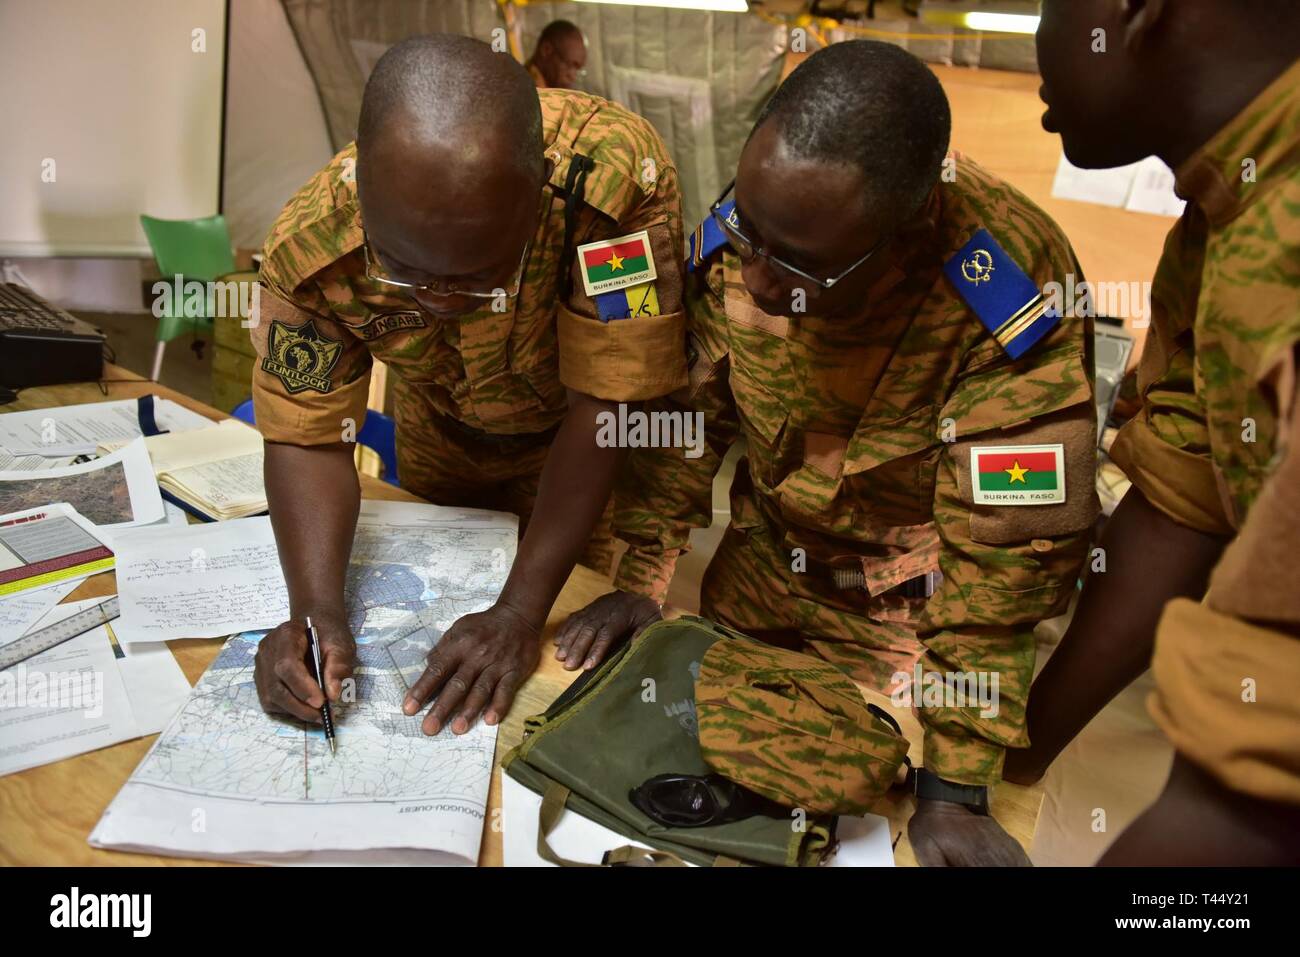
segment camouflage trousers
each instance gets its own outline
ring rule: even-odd
[[[768,529],[761,525],[746,529],[729,526],[706,572],[701,585],[701,614],[767,643],[823,658],[862,685],[887,695],[906,682],[894,679],[899,672],[910,676],[924,649],[916,636],[917,622],[924,600],[883,596],[876,600],[861,590],[836,591],[831,582],[810,572],[792,572],[790,557],[776,546]]]
[[[521,540],[535,504],[541,472],[550,448],[554,432],[514,436],[480,433],[444,417],[419,395],[400,389],[394,392],[393,409],[397,426],[398,471],[403,489],[438,505],[507,511],[519,515]],[[604,575],[610,574],[614,553],[612,496],[578,562]]]
[[[750,529],[728,528],[701,585],[701,614],[762,641],[822,658],[849,676],[859,687],[888,696],[913,689],[915,669],[925,656],[924,668],[943,670],[916,637],[925,600],[890,594],[870,596],[860,589],[840,591],[814,572],[793,573],[789,554],[774,542],[770,530],[761,523]],[[1028,747],[1024,726],[1024,695],[1032,670],[1032,636],[1027,633],[1028,656],[1017,648],[1003,661],[995,648],[984,660],[1001,674],[1000,712],[989,719],[979,718],[970,707],[920,707],[914,700],[910,707],[924,729],[922,764],[941,777],[957,782],[989,785],[1000,779],[1004,746]]]

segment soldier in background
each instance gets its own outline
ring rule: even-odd
[[[304,667],[304,616],[311,616],[322,640],[327,694],[336,701],[356,659],[344,607],[344,581],[360,499],[350,442],[364,418],[372,357],[392,370],[400,479],[405,488],[438,504],[506,509],[521,514],[527,525],[512,572],[493,608],[459,618],[442,639],[404,706],[410,715],[438,694],[422,728],[466,732],[481,711],[490,725],[504,718],[517,687],[535,668],[544,618],[607,508],[620,450],[598,442],[598,416],[615,404],[666,395],[686,382],[680,251],[683,247],[678,179],[660,139],[646,121],[602,99],[569,91],[537,91],[520,64],[467,37],[441,35],[404,40],[381,57],[365,89],[356,145],[347,147],[288,203],[266,240],[261,321],[251,333],[259,358],[252,383],[257,423],[266,440],[266,487],[293,619],[272,631],[258,646],[256,682],[263,707],[317,722],[322,693]],[[598,566],[613,559],[607,528],[590,543],[587,560]]]
[[[580,79],[584,76],[587,57],[586,39],[578,26],[566,20],[557,20],[547,24],[540,35],[533,55],[526,64],[529,73],[539,89],[556,88],[575,89]]]
[[[1156,154],[1174,169],[1187,209],[1168,237],[1152,289],[1152,324],[1138,372],[1142,411],[1122,429],[1111,454],[1134,483],[1104,531],[1107,571],[1090,577],[1071,627],[1033,688],[1029,718],[1031,748],[1008,756],[1007,778],[1032,782],[1103,705],[1151,665],[1157,685],[1151,712],[1177,751],[1163,796],[1107,851],[1103,864],[1279,864],[1300,861],[1300,577],[1294,551],[1300,535],[1300,400],[1296,377],[1300,329],[1300,7],[1291,0],[1122,4],[1092,0],[1046,0],[1038,37],[1047,129],[1061,134],[1069,160],[1082,167],[1112,167]]]
[[[1095,425],[1089,320],[1063,320],[1043,295],[1045,285],[1080,271],[1070,246],[1054,222],[1023,195],[967,158],[947,156],[951,114],[941,85],[926,65],[894,45],[853,40],[816,52],[795,70],[765,108],[741,154],[736,178],[692,239],[687,288],[690,388],[656,409],[703,412],[709,451],[695,460],[674,449],[634,450],[617,497],[616,533],[631,544],[617,571],[617,590],[572,616],[557,638],[557,654],[570,668],[595,666],[615,639],[654,620],[691,527],[710,524],[712,479],[729,445],[743,435],[749,446],[731,489],[731,522],[702,583],[701,613],[764,641],[819,655],[871,688],[898,692],[913,682],[917,663],[945,684],[937,701],[913,687],[924,731],[924,767],[917,776],[918,809],[908,828],[922,864],[1024,864],[1026,855],[988,814],[988,790],[1000,779],[1005,748],[1025,746],[1024,709],[1034,663],[1034,626],[1065,609],[1077,581],[1095,517]],[[994,702],[978,703],[973,682],[994,683]]]

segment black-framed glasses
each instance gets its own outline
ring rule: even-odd
[[[815,284],[824,291],[829,290],[842,281],[876,254],[887,242],[890,237],[885,235],[865,254],[836,276],[826,279],[815,276],[767,251],[742,232],[734,206],[725,216],[721,211],[727,197],[734,190],[735,182],[734,178],[710,208],[710,215],[723,231],[732,246],[743,261],[747,262],[760,257],[773,265],[794,275]]]
[[[466,287],[456,281],[439,281],[427,284],[411,283],[393,279],[383,273],[383,267],[371,253],[368,237],[363,231],[363,244],[366,278],[384,287],[400,290],[407,294],[420,293],[443,297],[464,297],[482,299],[494,299],[503,295],[507,298],[513,298],[518,295],[522,282],[522,275],[531,244],[531,239],[525,246],[510,288],[495,287],[491,290],[480,290]]]

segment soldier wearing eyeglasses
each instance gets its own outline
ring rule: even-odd
[[[629,471],[638,481],[619,491],[615,532],[631,544],[617,571],[618,590],[571,617],[557,637],[557,654],[570,668],[595,666],[615,639],[654,620],[692,526],[709,525],[712,478],[733,441],[748,442],[731,490],[731,521],[702,582],[701,613],[768,642],[823,656],[863,685],[912,701],[924,727],[923,766],[915,778],[919,809],[909,828],[917,859],[926,864],[1026,863],[1024,853],[989,815],[989,790],[1000,778],[1005,749],[1025,743],[1025,705],[1035,657],[1034,626],[1066,609],[1085,557],[1095,516],[1095,424],[1090,320],[1063,317],[1046,289],[1080,268],[1055,222],[1016,190],[969,159],[949,154],[950,113],[942,87],[921,61],[891,45],[853,40],[819,51],[798,67],[765,108],[740,156],[736,177],[692,238],[687,289],[690,384],[666,405],[703,410],[710,452],[692,461],[671,450],[636,450]]]
[[[622,404],[663,396],[686,383],[679,186],[663,144],[647,122],[602,99],[568,91],[536,89],[522,65],[470,38],[440,35],[406,40],[385,54],[366,85],[356,144],[346,148],[288,203],[266,242],[261,317],[251,336],[259,356],[253,386],[257,423],[267,441],[266,486],[293,619],[260,642],[255,679],[264,708],[317,722],[322,694],[304,667],[304,617],[311,616],[321,639],[327,695],[336,701],[356,662],[342,591],[360,499],[349,439],[364,420],[372,363],[381,360],[393,374],[399,476],[403,487],[438,504],[502,509],[520,514],[527,527],[499,601],[483,613],[464,615],[444,635],[404,705],[414,715],[436,694],[423,730],[466,732],[480,713],[490,725],[501,720],[539,658],[541,626],[577,559],[606,571],[613,556],[607,508],[620,450],[598,443],[598,417]]]

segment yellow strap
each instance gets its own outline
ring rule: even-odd
[[[630,845],[626,845],[607,852],[604,857],[605,864],[638,867],[687,867],[686,862],[670,852],[648,849]]]
[[[558,782],[551,782],[544,795],[539,813],[538,826],[537,853],[542,859],[562,867],[599,867],[603,865],[571,860],[558,855],[549,844],[548,838],[564,812],[571,790]],[[646,867],[685,867],[686,863],[672,853],[626,845],[609,851],[604,857],[603,864]]]

